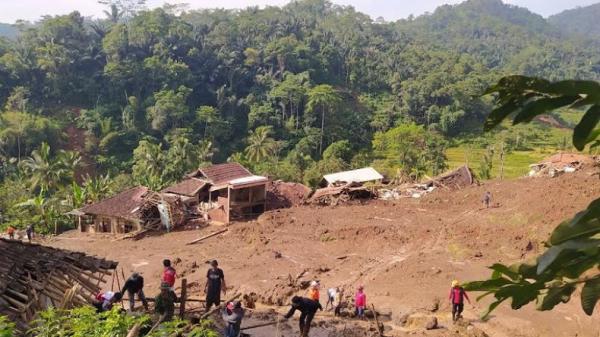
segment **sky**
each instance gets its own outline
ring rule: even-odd
[[[98,4],[96,0],[0,0],[0,22],[13,23],[19,19],[30,21],[37,21],[41,16],[49,14],[54,15],[65,14],[77,10],[85,16],[102,16],[103,5]],[[352,5],[359,11],[368,14],[374,19],[381,17],[387,20],[391,21],[406,17],[412,14],[417,16],[426,12],[433,12],[437,6],[445,4],[457,4],[463,0],[333,0],[332,2],[341,5]],[[536,13],[546,16],[558,13],[566,9],[589,5],[599,2],[600,0],[503,0],[507,3],[527,8]],[[284,5],[290,0],[168,0],[167,3],[188,3],[190,9],[203,8],[243,8],[249,6]],[[148,7],[160,7],[166,0],[147,0]]]

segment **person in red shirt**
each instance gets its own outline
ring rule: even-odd
[[[164,259],[163,262],[164,269],[163,272],[161,279],[162,282],[167,284],[171,287],[172,291],[174,288],[176,277],[176,271],[171,265],[171,261],[168,259]]]
[[[452,281],[452,287],[450,291],[449,299],[450,299],[452,307],[452,313],[453,321],[456,322],[460,318],[464,308],[464,297],[471,304],[470,300],[467,294],[463,288],[462,288],[457,280]]]

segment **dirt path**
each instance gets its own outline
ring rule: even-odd
[[[490,276],[486,266],[498,261],[507,263],[533,257],[541,251],[543,241],[560,221],[573,215],[600,194],[600,182],[587,171],[552,179],[544,178],[495,181],[454,192],[439,191],[418,200],[410,199],[393,202],[378,201],[327,208],[301,207],[268,212],[256,221],[232,224],[228,233],[191,246],[184,245],[190,240],[212,232],[217,228],[172,233],[148,237],[138,241],[113,241],[112,237],[90,236],[68,233],[60,236],[50,243],[54,246],[87,252],[119,261],[126,274],[134,270],[140,271],[147,280],[147,293],[153,294],[158,282],[162,259],[168,257],[175,261],[179,275],[189,280],[191,296],[200,297],[206,271],[205,261],[216,258],[225,271],[229,286],[245,293],[255,292],[262,302],[270,304],[286,304],[292,294],[304,292],[288,286],[289,280],[304,272],[299,281],[319,279],[323,285],[322,303],[325,303],[325,289],[332,286],[342,286],[347,294],[352,294],[357,285],[364,284],[370,302],[383,310],[392,311],[392,318],[386,325],[397,328],[388,335],[475,336],[481,331],[496,337],[512,336],[597,337],[600,320],[597,315],[591,318],[584,315],[579,306],[578,298],[552,312],[537,312],[531,305],[517,312],[502,306],[487,323],[478,321],[477,316],[485,307],[485,302],[477,304],[477,310],[467,309],[465,319],[472,322],[469,329],[451,325],[446,296],[452,279],[473,280]],[[418,321],[414,327],[399,328],[404,314],[437,318],[444,329],[425,331]],[[480,198],[486,190],[492,191],[495,208],[481,209]],[[346,321],[324,325],[324,331],[342,328]],[[275,331],[265,329],[265,333],[254,336],[276,336]],[[431,308],[434,302],[440,302],[438,311],[432,312]]]

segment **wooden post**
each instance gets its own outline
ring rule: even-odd
[[[115,268],[114,273],[116,277],[118,289],[117,291],[120,292],[122,290],[119,279],[119,274],[117,268],[116,270]],[[120,301],[122,309],[124,309],[124,305],[123,300],[122,298],[121,301]]]
[[[226,223],[228,223],[230,222],[230,218],[231,200],[231,189],[229,185],[227,188],[227,201],[226,218]]]
[[[181,282],[181,288],[180,307],[180,311],[179,315],[182,320],[184,318],[185,308],[187,297],[187,279],[183,278]]]

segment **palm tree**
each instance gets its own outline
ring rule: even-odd
[[[54,233],[58,234],[59,213],[57,211],[52,199],[45,197],[45,190],[40,190],[39,194],[33,198],[29,199],[24,202],[18,203],[14,207],[27,208],[31,209],[36,215],[40,222],[45,226],[48,230],[53,223],[54,226]]]
[[[85,196],[85,202],[94,202],[98,201],[112,193],[111,192],[111,179],[109,174],[101,175],[93,178],[88,175],[83,183],[83,188]]]
[[[248,145],[245,150],[246,156],[250,162],[256,163],[260,161],[274,157],[278,149],[278,143],[274,139],[270,137],[271,130],[271,126],[261,126],[250,132],[247,141]]]
[[[326,112],[331,110],[337,105],[341,103],[341,98],[338,92],[330,85],[324,84],[313,87],[308,93],[308,98],[307,107],[308,111],[315,111],[317,107],[320,107],[321,113],[321,131],[319,149],[319,153],[322,154],[323,150],[323,137],[324,133],[325,121]]]
[[[31,156],[23,160],[22,164],[25,170],[30,176],[31,189],[36,189],[38,188],[45,191],[53,190],[65,185],[74,179],[74,174],[75,170],[81,161],[81,158],[77,152],[60,150],[54,158],[51,157],[51,152],[50,147],[47,143],[43,142],[38,149],[32,151]]]

